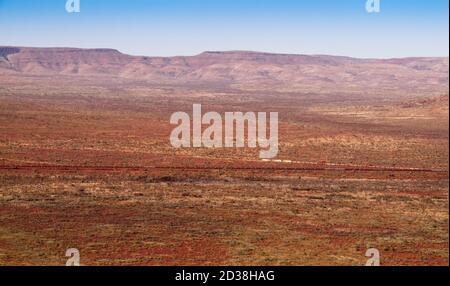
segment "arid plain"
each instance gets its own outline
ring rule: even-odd
[[[449,134],[448,58],[418,58],[383,60],[364,60],[340,57],[281,55],[247,52],[209,52],[193,57],[158,58],[128,56],[113,50],[45,49],[0,47],[0,265],[64,265],[66,248],[80,249],[82,265],[365,265],[367,248],[379,248],[382,265],[449,265],[449,199]],[[274,111],[279,113],[279,161],[265,162],[259,159],[257,149],[174,149],[170,144],[170,115],[177,111],[192,112],[193,103],[201,103],[205,111]]]

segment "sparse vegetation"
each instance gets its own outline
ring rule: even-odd
[[[375,247],[381,250],[383,265],[448,265],[449,212],[448,187],[448,95],[441,97],[441,90],[448,88],[448,83],[436,85],[429,90],[404,90],[399,88],[390,94],[391,85],[381,86],[377,91],[353,88],[334,90],[313,84],[307,88],[285,91],[274,88],[265,92],[254,92],[248,87],[220,85],[173,85],[95,75],[91,77],[58,75],[50,77],[0,73],[0,265],[65,265],[64,251],[71,246],[80,249],[83,264],[98,265],[364,265],[366,248]],[[171,112],[183,110],[189,112],[193,103],[201,103],[205,109],[220,112],[238,110],[278,111],[280,115],[280,158],[292,163],[260,162],[255,149],[172,149],[169,141]]]

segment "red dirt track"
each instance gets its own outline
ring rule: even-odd
[[[167,170],[200,171],[211,170],[247,171],[283,171],[287,172],[292,171],[331,171],[354,172],[401,172],[424,173],[439,173],[448,175],[449,171],[447,170],[415,168],[362,166],[333,167],[329,166],[303,167],[232,167],[205,167],[161,166],[78,166],[56,165],[11,165],[9,166],[0,166],[0,170],[29,170],[64,171],[69,171],[73,172],[80,171],[110,172],[123,171],[146,171],[154,169]]]

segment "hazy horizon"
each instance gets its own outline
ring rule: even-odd
[[[292,53],[272,52],[268,51],[248,50],[205,50],[201,52],[195,54],[179,55],[172,55],[164,56],[144,54],[130,54],[113,47],[97,47],[85,48],[73,46],[23,46],[5,45],[1,44],[0,47],[10,47],[21,48],[34,49],[32,48],[41,49],[70,49],[91,50],[102,49],[119,51],[122,54],[131,56],[142,57],[153,57],[157,58],[159,57],[163,58],[178,57],[192,57],[200,55],[204,53],[255,53],[273,55],[282,55],[305,56],[318,56],[339,57],[359,59],[375,60],[380,59],[380,60],[387,59],[415,58],[449,58],[449,56],[418,56],[396,57],[355,57],[343,55],[331,54],[300,54]]]
[[[0,0],[0,45],[7,46],[38,47],[111,48],[126,54],[142,56],[191,56],[207,51],[251,51],[281,54],[328,55],[364,58],[443,57],[449,57],[448,1],[442,0],[425,1],[415,0],[381,0],[381,13],[367,13],[364,0],[330,1],[295,1],[291,0],[269,1],[243,0],[239,1],[183,0],[164,1],[160,0],[125,1],[81,0],[81,13],[67,13],[65,9],[66,0],[20,1]]]

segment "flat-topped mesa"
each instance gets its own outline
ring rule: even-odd
[[[416,92],[425,88],[437,92],[443,92],[448,86],[448,58],[367,59],[360,59],[340,56],[280,54],[249,51],[209,51],[193,56],[159,57],[135,56],[128,55],[112,49],[45,48],[10,47],[0,47],[0,74],[12,73],[16,74],[89,76],[116,77],[144,80],[152,83],[199,84],[225,85],[239,88],[257,90],[306,91],[325,89],[334,92],[351,88],[356,92],[366,93],[369,87],[411,91]]]
[[[100,56],[107,57],[116,57],[120,56],[125,57],[130,57],[130,56],[123,54],[117,50],[113,49],[90,49],[68,48],[19,48],[19,54],[25,54],[37,57],[42,57],[44,56],[50,59],[57,57],[73,57],[71,58],[78,57],[96,57]]]
[[[346,61],[353,60],[358,60],[347,57],[327,56],[306,55],[296,54],[280,54],[264,52],[246,51],[207,51],[196,56],[204,59],[214,59],[218,61],[229,61],[236,60],[253,62],[260,63],[268,63],[285,65],[292,64],[322,64],[335,65]]]
[[[20,52],[20,49],[15,47],[0,47],[0,58],[5,58],[3,59],[8,60],[8,55],[15,54]]]
[[[120,68],[126,65],[130,60],[131,56],[125,55],[114,49],[90,49],[68,48],[47,48],[9,47],[0,47],[0,55],[6,55],[5,59],[7,59],[10,65],[9,67],[16,72],[30,74],[109,74],[113,75],[120,72]]]

